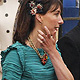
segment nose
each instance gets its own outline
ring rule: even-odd
[[[62,25],[64,22],[61,16],[62,15],[60,15],[58,23],[60,24],[58,25]]]

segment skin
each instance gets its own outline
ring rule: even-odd
[[[48,53],[50,58],[55,70],[58,80],[74,80],[73,76],[64,63],[60,55],[56,49],[56,44],[55,33],[57,32],[54,31],[52,36],[49,34],[50,32],[48,28],[46,27],[44,27],[45,31],[46,31],[46,35],[41,31],[39,30],[38,32],[40,36],[37,37],[39,38],[37,38],[41,45],[44,50]],[[43,37],[43,38],[42,39],[42,37]],[[47,47],[46,48],[46,46],[47,46]]]
[[[53,7],[44,15],[36,14],[35,19],[36,19],[35,22],[36,23],[35,26],[34,30],[30,33],[30,37],[37,49],[38,48],[44,48],[42,49],[48,53],[50,58],[55,70],[58,80],[74,80],[74,79],[71,73],[66,66],[63,61],[60,55],[56,49],[56,40],[55,36],[56,34],[57,28],[59,28],[62,23],[63,25],[63,21],[60,14],[61,14],[60,6],[56,11],[55,9],[55,12]],[[30,46],[28,41],[24,42],[29,46]]]
[[[44,32],[46,35],[45,29],[44,31],[44,26],[48,26],[47,27],[50,31],[50,33],[48,33],[52,35],[54,31],[57,31],[60,26],[59,25],[63,24],[63,21],[60,14],[61,14],[60,6],[55,12],[53,6],[52,6],[50,10],[44,15],[38,14],[36,14],[35,19],[35,26],[34,30],[30,33],[30,37],[34,43],[37,48],[41,48],[41,46],[39,42],[37,40],[38,34],[38,30],[40,30]],[[30,46],[28,42],[26,40],[26,44],[28,44]]]
[[[38,38],[37,38],[40,43],[43,43],[45,41],[49,44],[45,46],[45,48],[47,46],[51,47],[50,49],[52,49],[53,48],[53,46],[51,47],[51,43],[48,43],[49,40],[48,41],[47,40],[45,40],[46,38],[45,36],[46,34],[48,35],[48,37],[51,37],[51,36],[54,37],[52,38],[52,42],[55,41],[54,46],[56,44],[56,38],[55,38],[56,37],[56,33],[61,24],[63,24],[63,21],[61,16],[61,10],[60,7],[57,10],[54,11],[54,8],[52,7],[44,16],[42,16],[42,24],[44,26],[42,30],[38,30],[38,33],[40,33],[38,34]],[[55,39],[53,40],[53,38],[55,38]],[[47,25],[46,27],[45,25]],[[42,46],[42,44],[41,45]],[[48,34],[47,33],[48,33]],[[56,48],[56,47],[55,48]]]
[[[60,6],[58,9],[54,11],[54,9],[52,8],[43,16],[42,17],[42,22],[43,26],[47,26],[47,28],[49,29],[51,36],[56,29],[57,32],[57,29],[61,26],[59,25],[63,24],[63,19],[62,21]]]

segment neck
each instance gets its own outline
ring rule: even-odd
[[[41,48],[40,44],[37,39],[38,37],[38,32],[36,32],[40,29],[39,28],[35,28],[30,34],[29,36],[36,48]],[[28,39],[25,43],[29,46],[30,46]]]
[[[35,35],[31,35],[29,36],[36,48],[41,48],[40,45],[40,44],[37,39],[38,37],[37,33],[33,34]]]

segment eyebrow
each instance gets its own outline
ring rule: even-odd
[[[60,12],[61,14],[61,11],[59,10],[54,11],[56,12]]]
[[[55,10],[50,11],[53,12],[60,12],[61,14],[61,10],[53,9]]]

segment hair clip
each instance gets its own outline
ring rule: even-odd
[[[31,8],[34,8],[35,6],[35,4],[32,0],[29,4]]]
[[[30,12],[30,14],[34,15],[40,11],[41,9],[42,11],[42,7],[43,8],[41,4],[39,2],[36,6],[36,3],[34,1],[30,1],[29,5],[31,9]]]
[[[37,4],[37,8],[40,9],[42,9],[43,8],[41,4]]]
[[[32,8],[32,10],[30,10],[30,12],[33,16],[34,15],[37,13],[37,9],[36,8]]]

